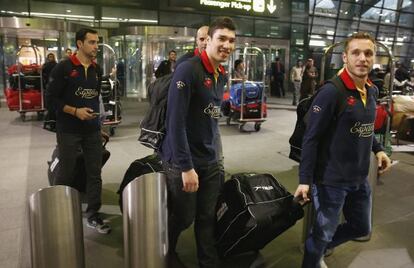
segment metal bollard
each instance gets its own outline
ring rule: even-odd
[[[59,185],[42,189],[30,196],[29,201],[30,234],[31,244],[31,259],[33,268],[47,268],[51,267],[60,268],[84,268],[85,264],[83,234],[82,215],[78,191],[68,186]]]
[[[124,258],[125,262],[125,268],[138,268],[142,267],[149,268],[160,268],[167,267],[168,237],[168,222],[166,176],[161,173],[151,173],[140,176],[128,184],[123,191],[123,203],[124,207],[123,212],[124,250],[125,254]]]

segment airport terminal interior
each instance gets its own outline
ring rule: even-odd
[[[141,196],[128,195],[126,213],[120,211],[118,190],[128,168],[133,161],[150,155],[155,151],[139,143],[140,124],[149,108],[149,85],[156,80],[155,72],[173,49],[179,57],[196,48],[196,30],[222,16],[231,17],[237,26],[235,50],[223,65],[229,80],[225,90],[232,91],[236,59],[245,62],[242,92],[255,84],[262,90],[257,119],[245,121],[240,113],[233,117],[222,114],[219,120],[226,180],[236,173],[270,173],[292,194],[298,184],[298,162],[289,158],[290,147],[289,140],[295,127],[297,102],[291,77],[291,70],[299,60],[308,65],[311,58],[318,73],[316,84],[322,84],[342,69],[343,41],[355,32],[367,32],[375,38],[377,47],[374,66],[368,78],[378,87],[377,116],[383,115],[375,134],[392,160],[391,170],[380,176],[372,159],[369,178],[373,194],[372,231],[368,237],[336,247],[324,260],[328,267],[343,268],[414,268],[414,2],[407,0],[120,0],[76,0],[68,2],[56,0],[17,0],[0,2],[0,241],[0,268],[55,267],[120,267],[163,268],[169,244],[156,240],[165,234],[166,225],[156,221],[167,208],[146,203],[161,200],[162,190],[149,185]],[[82,210],[86,210],[85,195],[71,190],[42,199],[40,214],[44,217],[35,221],[33,199],[43,189],[51,189],[48,176],[57,139],[48,117],[44,95],[46,88],[42,69],[51,53],[58,63],[65,59],[69,50],[76,54],[75,32],[84,27],[96,29],[99,35],[99,50],[96,60],[102,68],[101,94],[106,118],[102,127],[110,136],[105,148],[111,153],[102,170],[102,216],[113,230],[108,234],[101,234],[87,226],[85,217],[65,216],[62,211],[48,214],[47,208],[63,206],[55,198],[74,197],[75,208],[67,207],[69,211],[75,210],[79,198]],[[310,210],[308,204],[306,216],[266,245],[263,249],[227,257],[222,260],[222,267],[255,268],[301,268],[304,240],[309,222],[305,220]],[[44,226],[63,225],[79,235],[76,252],[74,264],[41,265],[39,259],[59,260],[67,245],[62,244],[49,252],[36,255],[34,248],[40,248],[54,236],[46,232],[34,238],[40,224]],[[169,267],[198,267],[194,232],[192,225],[180,237],[176,250],[181,263],[169,263]],[[275,83],[273,73],[282,67],[281,83]],[[155,208],[155,214],[143,214],[143,206]],[[162,250],[155,252],[153,245],[161,246]],[[63,221],[72,218],[72,226]]]

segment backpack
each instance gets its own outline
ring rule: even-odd
[[[297,110],[297,120],[295,126],[294,131],[289,140],[290,148],[289,158],[299,163],[301,158],[302,144],[303,136],[304,136],[308,120],[309,115],[309,111],[313,101],[316,96],[320,91],[319,89],[315,94],[302,100],[298,103]],[[346,106],[346,88],[339,76],[336,76],[329,80],[325,83],[334,83],[335,87],[338,92],[338,96],[336,104],[334,121],[336,121],[340,114],[345,110]]]
[[[149,100],[149,108],[146,114],[140,124],[141,131],[138,139],[144,146],[148,147],[157,151],[160,147],[163,139],[165,137],[166,129],[165,125],[166,117],[168,94],[168,90],[172,79],[173,73],[171,73],[156,79],[155,81],[150,84],[148,88]]]

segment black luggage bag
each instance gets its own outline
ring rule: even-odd
[[[276,237],[295,224],[297,220],[301,219],[304,213],[301,205],[293,200],[293,196],[270,174],[257,174],[242,173],[233,175],[231,179],[225,182],[219,197],[216,209],[217,223],[216,229],[218,254],[222,257],[225,257],[233,255],[261,249]]]
[[[145,174],[159,172],[163,170],[161,160],[155,152],[154,154],[136,160],[131,163],[124,176],[117,192],[119,196],[119,204],[121,212],[123,211],[122,196],[123,191],[126,186],[133,180],[138,177]]]
[[[76,163],[74,172],[74,176],[75,180],[71,186],[81,192],[86,193],[86,174],[85,163],[83,153],[80,148],[76,157]],[[50,186],[54,185],[54,182],[60,168],[59,159],[59,151],[57,145],[53,152],[51,161],[48,161],[48,178]],[[110,152],[105,148],[105,142],[102,152],[102,168],[110,157]]]

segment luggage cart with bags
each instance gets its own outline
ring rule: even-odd
[[[121,115],[121,105],[119,91],[119,82],[116,77],[116,74],[112,73],[112,68],[115,68],[115,65],[108,64],[109,70],[105,72],[106,67],[105,63],[107,61],[115,63],[116,58],[116,54],[112,47],[107,44],[102,43],[98,45],[102,49],[104,65],[103,63],[102,66],[105,75],[102,76],[101,89],[101,94],[105,112],[106,117],[103,123],[104,126],[109,126],[109,132],[112,137],[115,133],[116,127],[120,124],[122,120]]]
[[[267,112],[265,93],[264,91],[266,67],[265,56],[261,49],[256,47],[245,47],[243,53],[243,58],[245,62],[245,68],[244,72],[246,78],[240,79],[230,79],[229,93],[229,97],[227,101],[229,104],[229,109],[227,115],[228,116],[226,122],[230,126],[232,121],[237,123],[240,131],[244,131],[244,126],[250,122],[254,123],[254,131],[260,131],[262,122],[266,121]],[[250,66],[258,62],[261,57],[262,59],[262,72],[260,76],[260,81],[256,76],[255,69]],[[253,78],[250,81],[249,78]]]
[[[4,91],[8,107],[10,111],[19,111],[22,121],[26,121],[26,112],[36,112],[38,120],[42,120],[45,111],[44,102],[44,94],[41,63],[41,54],[38,48],[32,45],[21,45],[17,52],[16,64],[10,66],[8,70],[9,80],[9,86]],[[25,50],[32,52],[34,61],[27,64],[21,64],[21,55]]]

